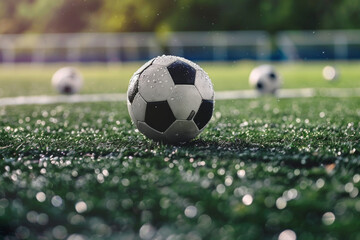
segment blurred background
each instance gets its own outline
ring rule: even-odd
[[[202,61],[272,60],[288,61],[299,60],[347,60],[360,58],[360,15],[358,11],[360,7],[360,0],[302,0],[232,0],[228,1],[214,0],[160,0],[156,1],[136,0],[109,0],[105,1],[91,0],[60,0],[56,1],[40,0],[0,0],[0,63],[10,64],[15,63],[82,62],[114,62],[143,61],[161,54],[180,55],[191,60]]]

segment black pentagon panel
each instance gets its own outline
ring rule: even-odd
[[[69,85],[65,85],[63,88],[63,92],[66,94],[72,94],[73,92],[73,88]]]
[[[268,75],[270,79],[274,81],[275,79],[276,81],[276,74],[272,72],[270,73],[268,74],[270,75]]]
[[[145,116],[145,122],[151,127],[156,130],[160,132],[163,132],[176,120],[174,115],[167,101],[161,101],[157,102],[148,102],[147,105]]]
[[[132,103],[135,97],[138,92],[138,83],[139,75],[135,75],[131,80],[131,82],[129,86],[128,93],[128,99],[130,103]]]
[[[177,60],[168,66],[167,68],[175,84],[189,85],[193,85],[195,81],[196,71],[193,67],[183,61]]]
[[[194,121],[198,127],[200,131],[210,120],[212,116],[213,112],[213,110],[214,102],[210,100],[203,100],[196,115],[195,114]]]
[[[258,81],[256,85],[257,89],[261,89],[259,90],[263,89],[264,85],[263,87],[263,83],[259,82]]]

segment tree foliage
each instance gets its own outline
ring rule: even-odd
[[[176,6],[174,2],[167,0],[147,1],[149,0],[118,0],[116,1],[105,1],[97,13],[92,16],[91,19],[92,26],[94,26],[100,31],[122,31],[126,32],[143,31],[154,31],[162,22],[166,21],[173,12]]]
[[[272,32],[284,30],[309,29],[333,29],[360,28],[359,0],[268,0],[159,0],[155,1],[139,0],[109,0],[105,1],[93,0],[58,0],[54,1],[42,0],[0,0],[0,33],[41,32],[69,32],[88,31],[111,32],[158,31],[186,31],[237,30],[265,30]]]
[[[42,0],[3,0],[0,3],[0,33],[11,33],[34,32],[76,32],[85,30],[88,26],[89,19],[92,12],[99,10],[102,2],[95,0],[58,0],[54,1]]]

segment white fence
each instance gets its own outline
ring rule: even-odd
[[[10,64],[21,62],[27,62],[40,63],[64,61],[75,62],[98,61],[107,62],[137,61],[148,59],[161,54],[170,54],[183,56],[190,59],[219,61],[247,59],[262,60],[269,60],[275,57],[273,46],[277,46],[281,56],[277,59],[293,60],[306,59],[339,59],[360,58],[360,31],[295,31],[281,32],[274,36],[271,36],[265,31],[212,32],[179,32],[166,34],[161,36],[153,33],[86,33],[64,34],[33,34],[11,35],[0,35],[0,62]]]
[[[282,51],[287,60],[296,60],[309,58],[322,59],[360,59],[360,30],[332,30],[330,31],[292,31],[282,32],[278,34],[276,39],[277,45]]]
[[[158,37],[153,33],[86,33],[64,34],[48,34],[38,35],[34,34],[16,35],[0,35],[0,55],[3,63],[13,63],[21,61],[31,62],[68,61],[72,62],[83,61],[105,61],[109,62],[120,61],[130,61],[146,59],[165,53],[184,56],[199,51],[198,55],[211,52],[211,57],[207,56],[207,60],[228,60],[229,48],[234,47],[243,48],[257,59],[267,59],[270,54],[270,48],[268,36],[265,32],[255,31],[253,32],[180,32],[170,34],[162,37]]]

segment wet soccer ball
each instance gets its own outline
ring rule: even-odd
[[[58,93],[63,94],[68,94],[66,95],[74,94],[78,92],[79,92],[83,85],[83,78],[79,71],[76,69],[72,67],[64,67],[56,71],[52,77],[52,84],[54,88]]]
[[[338,71],[335,67],[331,66],[327,65],[329,66],[325,66],[322,71],[322,75],[324,79],[328,81],[332,81],[337,80],[339,76],[339,72]]]
[[[281,80],[278,74],[273,66],[269,65],[260,65],[252,70],[249,77],[249,81],[250,85],[256,89],[259,93],[265,94],[269,93],[271,94],[275,94],[277,90],[281,87]]]
[[[214,105],[214,90],[210,79],[206,72],[198,65],[186,59],[175,56],[167,56],[163,55],[150,60],[137,70],[131,78],[127,94],[127,100],[128,110],[132,120],[140,132],[149,138],[158,141],[173,143],[182,142],[186,142],[194,138],[203,131],[210,120],[212,116]]]

